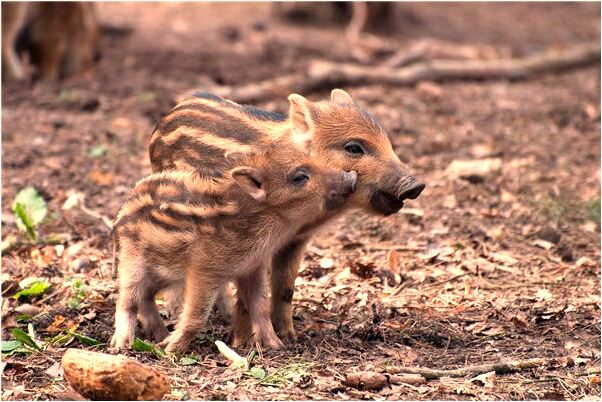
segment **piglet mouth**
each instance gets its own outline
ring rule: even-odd
[[[377,211],[386,216],[398,212],[404,205],[404,201],[407,199],[416,199],[421,194],[425,187],[425,184],[421,183],[417,183],[413,180],[410,180],[404,187],[402,191],[398,195],[394,195],[388,192],[379,189],[374,192],[371,198],[371,204]]]
[[[380,213],[386,216],[393,214],[397,212],[404,206],[404,202],[398,198],[393,195],[382,190],[377,190],[372,194],[371,201],[372,206]]]

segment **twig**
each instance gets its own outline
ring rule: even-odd
[[[522,79],[545,72],[552,72],[600,61],[600,44],[590,44],[562,50],[556,49],[524,58],[487,60],[434,60],[415,64],[405,68],[395,69],[384,67],[362,66],[350,64],[340,64],[328,62],[313,62],[309,69],[309,76],[315,79],[320,77],[324,80],[339,84],[355,85],[367,82],[374,83],[382,83],[394,85],[411,85],[423,80],[466,79]]]
[[[429,39],[419,41],[414,43],[407,48],[398,51],[382,63],[388,67],[402,67],[420,61],[426,61],[427,59],[456,60],[492,59],[496,58],[499,59],[501,55],[509,55],[509,49],[494,48],[489,46],[474,46]]]
[[[534,358],[525,360],[511,361],[471,366],[450,370],[436,370],[427,368],[407,367],[398,367],[393,370],[398,373],[417,374],[421,375],[427,379],[437,379],[443,377],[451,377],[455,378],[481,374],[494,371],[498,374],[505,374],[543,366],[550,360],[541,358]]]
[[[89,216],[93,217],[93,218],[102,220],[109,229],[112,229],[113,225],[112,226],[112,221],[107,217],[97,212],[86,207],[82,201],[79,205],[81,210],[83,212]]]
[[[440,281],[425,287],[420,290],[424,290],[435,287],[451,282],[455,280],[471,274],[472,273],[463,273],[465,274],[460,274],[450,278],[449,279]]]
[[[314,61],[308,66],[307,73],[296,73],[238,87],[222,86],[208,88],[211,92],[238,102],[246,103],[271,99],[277,97],[283,97],[292,92],[304,93],[327,87],[342,85],[350,86],[371,83],[389,84],[395,86],[409,86],[423,80],[439,81],[453,79],[525,79],[542,73],[559,71],[599,62],[600,58],[600,44],[587,44],[566,49],[554,49],[527,57],[510,59],[474,60],[434,60],[417,63],[401,68],[394,68],[387,66],[364,66],[356,64]],[[178,98],[181,100],[189,98],[192,90]]]

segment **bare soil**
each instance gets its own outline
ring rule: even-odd
[[[448,82],[399,88],[375,85],[347,88],[353,97],[382,121],[399,156],[411,165],[428,189],[394,217],[371,217],[361,212],[349,213],[317,235],[307,253],[293,302],[298,340],[280,352],[264,351],[252,362],[270,375],[263,382],[230,367],[211,341],[226,338],[229,327],[215,316],[190,350],[199,363],[186,366],[142,352],[128,352],[130,356],[164,370],[173,380],[168,400],[191,399],[524,399],[575,400],[600,396],[600,65],[523,81]],[[146,144],[153,127],[181,92],[213,83],[238,85],[301,70],[314,58],[344,60],[349,48],[341,26],[292,25],[272,17],[268,4],[105,3],[97,5],[107,31],[102,40],[103,57],[94,74],[60,83],[3,83],[2,93],[2,235],[25,236],[17,230],[11,204],[20,188],[34,186],[48,203],[49,216],[39,228],[40,239],[65,238],[61,245],[22,245],[2,257],[2,340],[12,339],[11,329],[32,323],[40,343],[70,328],[105,343],[111,337],[116,287],[110,276],[111,248],[110,231],[102,220],[79,208],[61,209],[71,191],[84,194],[87,208],[112,220],[131,185],[150,171]],[[472,45],[487,45],[512,49],[512,54],[527,54],[550,47],[600,40],[600,5],[591,3],[401,4],[396,8],[397,28],[388,36],[403,46],[425,37]],[[422,386],[396,385],[377,391],[364,391],[342,385],[346,373],[362,370],[383,372],[392,367],[417,366],[441,369],[538,357],[558,358],[558,362],[481,382],[465,378],[431,380]],[[66,346],[46,346],[43,352],[2,356],[2,399],[66,399],[75,397],[68,384],[51,366],[61,358]],[[448,169],[453,161],[500,158],[502,167],[485,174],[456,179]],[[46,278],[53,286],[40,298],[12,300],[16,282],[31,276]],[[15,309],[28,302],[41,313],[25,321]],[[287,111],[285,97],[257,105],[274,111]],[[85,296],[78,307],[69,304],[77,294],[73,281],[80,279]],[[103,351],[106,345],[87,346],[74,339],[68,346]],[[327,97],[330,89],[303,95],[316,100]],[[90,156],[89,150],[105,146],[104,156]]]

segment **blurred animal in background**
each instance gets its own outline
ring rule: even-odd
[[[392,19],[394,2],[369,2],[355,1],[353,2],[275,2],[273,12],[276,17],[299,23],[307,23],[330,24],[336,23],[347,24],[346,30],[349,35],[358,35],[363,30],[374,31],[389,30]]]
[[[99,58],[100,29],[93,2],[2,2],[2,53],[3,79],[21,80],[28,77],[24,56],[28,58],[34,69],[33,74],[36,78],[55,81],[90,70]]]

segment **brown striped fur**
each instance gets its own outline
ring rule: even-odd
[[[159,291],[185,282],[184,307],[175,331],[162,342],[168,351],[184,351],[197,332],[202,328],[219,288],[229,281],[237,282],[239,294],[249,312],[255,341],[267,347],[278,348],[283,346],[270,323],[265,276],[270,256],[303,226],[334,212],[342,206],[355,187],[355,175],[324,166],[290,144],[237,156],[230,171],[218,179],[203,176],[194,171],[169,171],[153,174],[139,181],[118,214],[114,226],[119,252],[119,284],[120,290],[115,319],[115,334],[110,344],[117,349],[129,347],[133,341],[137,313],[147,336],[162,341],[168,334],[154,302],[154,296]]]
[[[211,94],[202,93],[177,105],[157,126],[150,139],[150,156],[152,167],[155,172],[171,169],[189,169],[204,174],[212,174],[230,165],[226,154],[287,140],[291,140],[311,152],[312,156],[335,168],[358,173],[357,190],[346,204],[345,210],[359,208],[371,214],[389,215],[401,209],[406,198],[416,198],[425,186],[417,184],[408,167],[396,155],[384,129],[371,114],[357,106],[347,92],[336,88],[328,101],[312,102],[297,94],[289,95],[289,115],[267,112],[252,106],[240,105]],[[295,238],[274,256],[272,271],[272,321],[280,336],[295,338],[290,300],[303,251],[313,232],[334,216],[330,216],[301,229]],[[245,313],[240,307],[233,328],[234,344],[246,342],[243,338],[248,332],[248,320],[239,317]],[[356,153],[358,146],[362,154]]]

